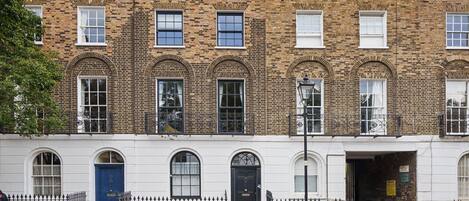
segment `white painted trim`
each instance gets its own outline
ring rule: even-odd
[[[77,18],[77,30],[76,28],[77,36],[77,41],[75,45],[78,46],[106,46],[106,42],[107,42],[106,38],[107,34],[106,27],[106,10],[105,6],[77,6],[76,12]],[[103,9],[104,13],[104,43],[89,43],[82,41],[81,42],[80,26],[81,18],[80,9]]]
[[[448,36],[447,38],[448,34],[447,25],[448,25],[447,21],[448,19],[448,15],[454,14],[455,15],[464,15],[469,16],[469,13],[467,12],[446,12],[445,15],[445,41],[445,46],[447,50],[469,50],[469,43],[468,46],[448,46],[447,42]]]
[[[184,46],[163,46],[155,45],[154,48],[165,49],[183,49],[186,47]]]
[[[41,153],[46,152],[50,152],[55,154],[59,159],[61,164],[60,163],[61,176],[60,174],[61,186],[61,195],[63,192],[64,186],[63,179],[64,173],[63,168],[64,164],[63,159],[59,153],[52,148],[46,147],[38,147],[40,148],[33,149],[28,155],[28,157],[25,157],[25,163],[24,161],[25,166],[24,169],[25,175],[24,173],[25,179],[24,185],[25,193],[28,194],[34,194],[33,183],[34,182],[32,178],[33,172],[33,163],[35,158]]]
[[[124,167],[124,192],[128,189],[127,182],[127,166],[128,164],[127,159],[125,154],[118,149],[117,148],[107,147],[101,147],[94,152],[89,159],[90,159],[89,166],[89,192],[87,196],[88,196],[89,201],[96,201],[96,189],[95,182],[96,184],[95,166],[95,162],[98,156],[102,153],[106,151],[113,151],[119,154],[120,154],[124,161],[124,164],[122,164]]]
[[[202,156],[196,149],[187,147],[181,147],[183,148],[178,148],[171,151],[166,161],[167,167],[166,171],[167,171],[168,178],[167,183],[168,191],[168,197],[171,197],[171,187],[172,189],[171,183],[171,179],[170,179],[172,175],[171,172],[171,163],[173,158],[177,153],[185,151],[193,154],[197,157],[199,161],[200,171],[200,193],[199,191],[200,197],[203,197],[204,187],[204,181],[205,183],[204,175],[205,175],[203,158]]]
[[[321,198],[325,197],[326,193],[326,186],[327,184],[325,180],[327,177],[326,172],[327,174],[326,168],[326,164],[324,160],[319,153],[318,153],[314,151],[308,150],[308,158],[314,159],[317,164],[318,171],[317,174],[318,178],[317,179],[317,192],[308,192],[308,196],[309,195],[313,198]],[[304,192],[295,192],[295,184],[294,180],[295,172],[295,165],[298,160],[303,160],[304,155],[304,151],[301,151],[291,156],[290,165],[289,183],[290,189],[290,197],[295,198],[303,198],[304,194]]]
[[[155,33],[154,40],[155,38],[154,47],[157,48],[180,48],[185,48],[185,44],[184,39],[185,39],[184,35],[184,10],[182,9],[155,9],[154,12],[154,22],[155,26],[154,31],[155,29]],[[173,46],[169,45],[158,45],[158,36],[157,38],[158,32],[158,14],[157,14],[159,11],[164,12],[181,12],[181,16],[182,22],[181,21],[182,40],[182,45],[177,45]]]
[[[323,25],[324,27],[323,16],[323,10],[296,10],[295,19],[295,48],[302,49],[318,49],[325,48],[324,43],[324,32]],[[298,45],[298,15],[300,14],[315,15],[319,15],[320,17],[320,31],[321,45],[319,46]]]
[[[246,36],[245,24],[246,26],[245,19],[245,10],[216,10],[216,15],[215,28],[216,34],[215,49],[246,49]],[[221,13],[242,13],[243,17],[243,44],[241,47],[235,46],[219,46],[218,43],[218,14]]]
[[[359,11],[359,49],[386,49],[388,48],[387,43],[387,11],[385,10],[363,10]],[[361,46],[362,31],[360,27],[360,19],[363,13],[363,15],[370,15],[375,16],[382,15],[383,19],[383,43],[385,43],[381,46],[371,47]]]
[[[109,101],[110,103],[109,94],[109,85],[108,76],[86,75],[81,75],[77,76],[77,93],[76,91],[77,99],[77,119],[80,112],[84,112],[83,111],[81,107],[82,103],[81,102],[81,95],[82,91],[81,86],[81,80],[84,79],[105,79],[106,83],[106,111],[108,116],[109,112]],[[85,132],[80,131],[77,125],[77,132],[80,133],[87,133]],[[107,134],[109,130],[108,129],[110,128],[106,128],[106,132]],[[107,126],[110,123],[106,121]],[[109,115],[108,117],[107,115],[106,120],[108,120]]]

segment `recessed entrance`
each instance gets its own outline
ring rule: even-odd
[[[346,188],[346,193],[347,201],[385,201],[416,201],[416,152],[347,152]]]
[[[241,152],[236,155],[233,159],[231,163],[231,196],[233,201],[260,201],[261,189],[261,165],[257,156],[252,153],[248,152]]]

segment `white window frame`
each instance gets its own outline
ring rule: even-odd
[[[465,16],[469,16],[469,13],[459,12],[447,12],[445,16],[445,45],[446,49],[469,49],[469,43],[468,41],[468,46],[448,46],[447,41],[448,32],[447,28],[448,22],[447,24],[448,15],[454,15]],[[469,32],[457,32],[460,33],[468,33],[469,35]]]
[[[297,10],[296,13],[296,19],[295,24],[296,30],[295,35],[296,43],[295,48],[306,48],[304,49],[311,48],[317,48],[322,49],[320,48],[325,48],[324,44],[324,40],[323,21],[323,11],[321,10]],[[321,44],[320,46],[316,46],[302,45],[298,43],[298,36],[300,35],[298,32],[298,16],[299,14],[308,15],[319,15],[320,17],[320,40]],[[316,37],[319,35],[310,34],[302,35],[302,36],[311,37]]]
[[[181,48],[185,48],[184,38],[185,40],[184,33],[184,10],[180,9],[156,9],[154,13],[155,15],[154,24],[155,22],[155,39],[154,48],[172,48],[176,49]],[[181,12],[182,26],[182,30],[181,28],[182,34],[182,45],[158,45],[158,35],[157,37],[158,31],[158,12],[166,12]]]
[[[155,103],[155,123],[156,121],[155,130],[156,128],[155,133],[159,133],[159,100],[158,82],[163,80],[164,81],[171,81],[178,80],[182,81],[182,87],[183,91],[182,98],[182,102],[183,122],[183,131],[180,133],[178,134],[182,134],[186,132],[187,131],[186,128],[185,121],[186,123],[186,119],[185,96],[185,92],[186,94],[185,88],[186,82],[184,78],[182,77],[161,77],[155,79],[155,98],[156,96]],[[179,133],[174,133],[177,134]]]
[[[25,8],[30,9],[38,9],[36,8],[40,9],[40,13],[39,17],[41,18],[41,26],[43,23],[43,6],[41,5],[25,5]],[[43,34],[40,41],[34,40],[34,43],[37,45],[43,45]]]
[[[379,81],[383,82],[383,103],[384,115],[384,119],[385,123],[384,132],[376,132],[362,133],[361,130],[361,120],[362,122],[361,115],[361,108],[362,110],[361,102],[361,98],[360,83],[359,86],[359,106],[360,110],[359,112],[360,116],[359,118],[360,124],[359,122],[360,128],[360,135],[387,135],[388,133],[387,125],[388,127],[387,116],[388,112],[387,111],[387,80],[385,79],[368,79],[364,78],[366,79],[361,79],[358,81]],[[371,107],[369,106],[368,106],[364,108],[369,108]],[[375,106],[371,106],[372,107],[377,107]]]
[[[460,179],[465,179],[469,180],[469,157],[469,152],[465,152],[459,159],[458,161],[457,168],[457,184],[458,188],[457,193],[458,191],[457,197],[458,195],[458,200],[465,201],[469,200],[469,197],[465,197],[460,197],[462,192],[459,191],[459,189],[464,189],[460,187],[461,184]],[[463,169],[463,171],[466,171],[464,176],[460,175],[460,170]],[[465,189],[467,189],[465,193],[468,193],[468,196],[469,196],[469,186],[464,186],[466,187]],[[466,164],[461,167],[460,166],[463,161],[464,159],[464,162],[468,163],[468,164]]]
[[[466,88],[466,103],[469,103],[469,80],[463,79],[446,79],[445,86],[445,114],[447,114],[447,110],[453,107],[448,107],[447,103],[448,99],[448,95],[447,90],[449,81],[450,82],[465,82]],[[469,105],[465,107],[466,109],[466,117],[467,117],[466,121],[468,124],[466,128],[466,131],[468,132],[447,132],[447,127],[452,125],[449,125],[447,124],[448,120],[449,120],[447,115],[444,115],[447,117],[444,119],[446,127],[445,130],[446,135],[469,135]],[[460,106],[459,108],[464,108]]]
[[[324,102],[324,79],[318,78],[311,78],[310,80],[316,81],[320,81],[321,83],[321,132],[308,132],[307,135],[324,135],[325,130],[325,126],[324,119],[325,121],[324,107],[325,109]],[[300,96],[298,90],[294,90],[296,91],[296,111],[303,110],[303,103],[299,103],[302,101]],[[298,121],[299,120],[304,124],[304,120],[303,116],[297,116],[296,120]],[[298,87],[300,81],[304,80],[299,78],[296,81],[295,86]],[[296,131],[297,136],[298,135],[303,135],[303,131],[300,132]],[[314,106],[308,106],[308,108],[314,108]],[[306,125],[302,125],[305,126],[307,126]],[[300,114],[295,114],[298,115]]]
[[[60,155],[54,151],[47,149],[39,149],[32,155],[31,156],[30,161],[27,168],[31,179],[28,186],[30,190],[29,189],[30,194],[34,194],[34,178],[37,177],[44,177],[44,175],[40,176],[35,176],[34,173],[34,162],[37,156],[38,157],[40,154],[45,153],[51,153],[57,156],[60,162],[60,191],[58,195],[62,195],[63,189],[63,161]],[[52,164],[52,170],[53,168],[54,164],[53,166]],[[53,175],[56,177],[57,177],[57,175]]]
[[[217,78],[216,83],[216,128],[216,133],[219,134],[223,135],[226,133],[220,133],[219,122],[219,82],[222,81],[242,81],[243,83],[243,92],[244,90],[243,99],[243,120],[244,126],[242,135],[247,133],[246,127],[247,129],[246,122],[246,113],[247,115],[246,108],[246,98],[247,94],[246,89],[246,79],[244,78],[225,78],[221,77],[223,78]]]
[[[110,113],[109,108],[109,103],[110,99],[109,98],[109,81],[107,76],[78,76],[77,79],[77,120],[79,121],[83,119],[80,115],[83,111],[81,100],[82,89],[81,88],[81,80],[84,79],[105,79],[106,83],[106,114],[107,112],[106,121],[106,132],[87,132],[85,131],[85,127],[79,128],[77,125],[77,132],[80,133],[107,133],[111,132],[110,128],[110,124],[109,113]]]
[[[246,40],[246,35],[245,24],[246,26],[245,17],[245,11],[243,10],[217,10],[216,13],[216,19],[215,24],[216,30],[215,28],[216,33],[215,48],[216,49],[239,49],[241,50],[246,49],[246,44],[245,46]],[[243,46],[218,46],[218,14],[220,13],[236,13],[240,14],[240,12],[243,16]]]
[[[106,19],[106,10],[104,6],[78,6],[77,9],[77,41],[76,46],[107,46],[107,42]],[[103,9],[104,13],[104,42],[100,43],[102,42],[95,43],[97,42],[88,42],[82,41],[81,28],[81,9]]]
[[[363,11],[359,11],[359,48],[362,49],[385,49],[389,48],[387,45],[387,11],[383,10],[365,10]],[[383,18],[383,42],[384,43],[379,46],[366,46],[362,45],[362,37],[366,38],[367,37],[372,37],[381,36],[379,35],[368,35],[362,34],[361,26],[360,23],[362,15],[365,16],[380,16],[380,14]]]

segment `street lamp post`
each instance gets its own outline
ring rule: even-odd
[[[306,74],[303,79],[303,82],[300,82],[298,86],[298,90],[303,106],[303,113],[302,115],[304,119],[304,123],[303,128],[304,126],[304,188],[305,192],[304,197],[304,201],[308,201],[308,167],[307,140],[307,119],[308,115],[307,110],[307,102],[308,98],[307,94],[312,94],[315,84],[309,80],[308,76]]]

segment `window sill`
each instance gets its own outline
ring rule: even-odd
[[[310,46],[312,47],[304,46],[296,46],[293,48],[302,49],[324,49],[327,47],[323,46]]]
[[[469,50],[469,47],[446,47],[447,50]]]
[[[245,46],[239,47],[222,46],[216,46],[215,49],[228,49],[239,50],[243,50],[247,49]]]
[[[91,46],[100,47],[104,47],[108,45],[105,43],[77,43],[74,45],[79,46]]]
[[[367,47],[359,46],[358,49],[389,49],[389,47],[388,46],[380,47]]]
[[[155,45],[154,48],[165,49],[183,49],[186,47],[184,46],[167,46]]]
[[[34,44],[37,45],[42,46],[43,44],[43,42],[41,41],[34,41]]]

